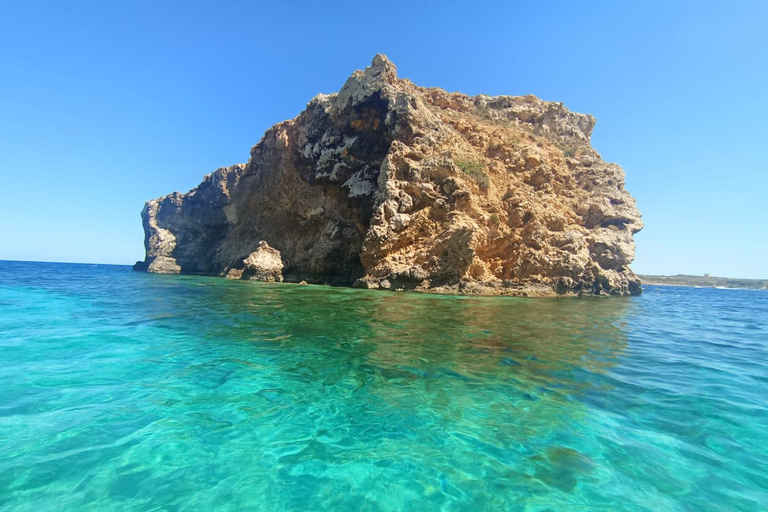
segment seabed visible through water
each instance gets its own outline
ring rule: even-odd
[[[229,281],[215,278],[152,275],[132,272],[129,267],[0,262],[0,511],[83,510],[318,510],[349,511],[614,510],[683,511],[768,510],[768,292],[647,286],[642,297],[559,300],[444,296]]]

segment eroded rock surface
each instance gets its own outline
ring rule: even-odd
[[[284,276],[286,281],[343,284],[369,288],[410,289],[448,293],[536,295],[640,293],[639,281],[628,267],[634,257],[633,236],[643,225],[634,200],[624,188],[624,174],[620,166],[603,161],[589,142],[595,119],[532,96],[471,96],[418,86],[398,77],[394,64],[379,54],[365,71],[355,71],[338,94],[316,96],[297,118],[273,126],[252,150],[248,163],[217,170],[187,194],[176,193],[148,202],[142,213],[145,232],[146,259],[134,268],[151,272],[198,273],[231,277]],[[276,273],[248,270],[253,254],[266,254],[264,246],[274,250],[282,268]]]
[[[256,251],[250,254],[243,262],[244,267],[240,277],[243,279],[249,279],[270,282],[283,282],[282,272],[284,265],[283,265],[280,252],[268,245],[266,241],[260,241]]]

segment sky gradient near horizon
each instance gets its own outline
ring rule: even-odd
[[[251,147],[271,125],[296,116],[316,93],[337,92],[352,71],[366,67],[375,53],[385,53],[398,67],[399,74],[423,86],[435,86],[472,95],[532,94],[598,118],[591,143],[604,159],[619,163],[627,172],[627,188],[635,196],[647,227],[635,237],[638,248],[633,270],[648,274],[704,274],[746,278],[767,278],[768,165],[764,156],[768,132],[768,2],[590,2],[400,2],[377,3],[325,2],[49,2],[12,0],[0,3],[0,247],[0,259],[132,264],[143,257],[143,233],[139,214],[145,200],[196,186],[204,175],[220,167],[246,161]]]

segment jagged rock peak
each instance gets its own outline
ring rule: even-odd
[[[386,55],[382,54],[376,54],[372,60],[371,66],[368,69],[371,75],[383,74],[397,77],[397,67],[390,61]]]
[[[337,94],[317,95],[297,118],[273,126],[253,149],[248,163],[217,170],[186,195],[176,193],[148,202],[143,212],[146,259],[135,266],[139,270],[225,275],[232,278],[338,283],[369,288],[410,289],[448,293],[510,294],[524,295],[640,293],[639,281],[628,267],[634,256],[633,234],[643,227],[634,200],[624,188],[624,173],[619,166],[604,162],[588,143],[595,123],[593,116],[572,112],[559,103],[545,102],[533,96],[469,96],[433,88],[423,88],[398,77],[396,66],[380,53],[364,71],[355,71]]]

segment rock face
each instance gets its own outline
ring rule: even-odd
[[[258,245],[257,250],[250,254],[243,262],[244,267],[239,278],[256,280],[268,282],[283,282],[282,272],[284,265],[283,265],[280,252],[275,249],[270,247],[265,241],[261,241]],[[231,269],[230,272],[237,272],[238,269]]]
[[[316,96],[297,118],[274,125],[252,149],[248,163],[216,170],[188,194],[175,193],[148,202],[142,213],[145,235],[146,260],[135,265],[135,269],[166,273],[192,273],[267,280],[351,285],[368,288],[409,289],[449,293],[531,295],[580,294],[632,294],[640,292],[640,283],[628,266],[635,256],[632,235],[643,227],[635,201],[624,188],[624,173],[618,165],[602,161],[589,142],[595,119],[532,96],[471,96],[418,86],[398,77],[395,66],[383,55],[377,55],[368,69],[354,72],[338,94]]]

